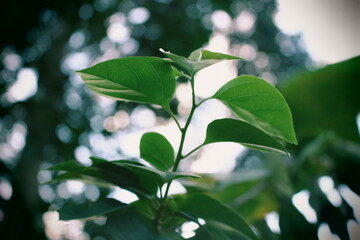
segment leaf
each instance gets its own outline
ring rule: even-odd
[[[191,77],[186,74],[182,72],[176,68],[172,66],[173,73],[176,79],[180,78],[178,77],[183,77],[187,79],[191,79]]]
[[[108,179],[97,169],[90,167],[84,166],[80,164],[76,161],[65,161],[53,166],[47,169],[57,171],[63,171],[66,173],[63,173],[53,178],[50,182],[51,183],[68,180],[75,180],[106,187],[113,186],[114,184]]]
[[[193,68],[194,72],[197,72],[209,66],[225,60],[239,60],[243,58],[241,58],[225,54],[214,52],[209,51],[201,49],[198,49],[190,54],[189,59],[190,60],[194,61],[193,64]]]
[[[246,240],[250,239],[248,238],[235,229],[232,228],[219,222],[215,221],[208,220],[205,226],[204,226],[196,231],[196,235],[192,238],[189,239],[192,240],[201,240],[205,239],[214,240]],[[211,238],[208,237],[209,232],[211,234]]]
[[[220,119],[212,122],[208,125],[206,134],[206,138],[204,144],[207,144],[219,142],[234,142],[239,143],[249,148],[266,151],[275,152],[286,153],[285,148],[277,141],[257,128],[243,121],[232,119]]]
[[[175,179],[184,178],[194,178],[192,179],[202,178],[199,176],[190,174],[186,174],[182,172],[167,172],[164,177],[165,182],[169,182],[175,180]]]
[[[113,161],[109,161],[101,159],[102,158],[90,157],[94,162],[94,158],[97,163],[93,167],[101,170],[105,176],[118,186],[129,190],[135,193],[143,195],[152,194],[156,194],[158,188],[163,185],[163,180],[160,174],[152,169],[149,168],[140,163],[136,162],[123,160]]]
[[[359,92],[360,86],[360,73],[359,69],[360,63],[360,55],[342,62],[329,65],[315,71],[306,71],[294,77],[279,89],[285,97],[292,111],[297,135],[305,139],[313,138],[325,133],[331,132],[342,138],[356,142],[359,142],[359,133],[355,118],[360,111],[360,96]],[[355,185],[358,185],[355,179]]]
[[[137,212],[135,208],[129,207],[128,208],[124,208],[108,217],[107,221],[105,225],[101,226],[100,231],[105,238],[111,240],[158,240],[162,239],[155,233],[155,229],[152,225],[151,220],[147,218],[138,212]]]
[[[241,59],[241,58],[225,54],[214,52],[209,51],[201,49],[198,49],[192,52],[188,58],[174,54],[170,52],[160,49],[160,50],[165,56],[169,57],[172,61],[185,70],[190,73],[193,74],[201,70],[202,69],[219,62],[226,60],[237,60]]]
[[[179,66],[188,72],[191,73],[193,72],[192,62],[185,57],[174,54],[168,51],[164,51],[163,49],[160,49],[161,52]]]
[[[88,167],[79,165],[76,161],[68,161],[57,165],[49,169],[52,170],[58,170],[67,171],[63,174],[53,179],[56,181],[65,180],[77,180],[82,181],[88,183],[96,183],[98,180],[98,185],[106,186],[106,182],[110,185],[115,185],[133,192],[140,195],[145,196],[149,194],[156,193],[158,188],[158,183],[153,178],[149,182],[147,178],[143,178],[135,172],[124,166],[117,164],[112,163],[100,158],[91,157],[93,165]]]
[[[206,195],[202,194],[193,194],[186,197],[184,202],[179,201],[180,210],[196,218],[201,218],[206,221],[211,220],[222,223],[233,229],[238,231],[245,237],[244,239],[256,240],[258,239],[247,223],[242,219],[243,218],[230,208],[226,206],[214,199]]]
[[[173,148],[167,139],[163,135],[153,132],[145,133],[142,137],[140,143],[140,156],[145,160],[158,169],[164,171],[168,170],[173,166],[174,162],[174,152]]]
[[[278,90],[262,79],[252,76],[242,75],[228,82],[218,90],[212,98],[220,100],[237,116],[252,125],[272,136],[297,145],[297,142],[293,126],[291,112],[284,98]]]
[[[57,210],[59,214],[59,219],[62,220],[85,219],[87,219],[102,216],[113,212],[121,208],[123,208],[127,206],[127,205],[114,199],[107,198],[103,199],[102,199],[95,202],[91,202],[66,206],[58,210]]]
[[[78,174],[79,173],[66,172],[65,173],[55,176],[52,180],[47,183],[57,183],[57,182],[70,180],[79,181],[89,184],[93,184],[98,186],[100,187],[104,187],[108,188],[114,186],[114,184],[108,181],[97,178],[91,176]]]
[[[170,102],[173,96],[175,89],[175,78],[170,64],[166,61],[160,58],[152,57],[126,57],[102,62],[84,70],[78,71],[79,74],[90,89],[99,94],[119,100],[123,100],[154,104],[159,105],[165,108],[169,108]]]

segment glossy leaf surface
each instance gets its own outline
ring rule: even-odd
[[[286,153],[286,151],[282,145],[277,141],[257,128],[243,121],[238,120],[234,119],[220,119],[214,121],[209,124],[207,130],[206,134],[206,138],[204,144],[207,144],[219,142],[234,142],[239,143],[249,148],[266,151]]]
[[[98,216],[102,216],[109,213],[113,212],[121,208],[123,208],[127,206],[127,205],[114,199],[106,198],[105,199],[101,199],[95,202],[91,202],[66,206],[58,210],[57,210],[59,214],[59,219],[62,220],[85,219],[93,218]]]
[[[174,162],[174,151],[172,146],[166,138],[162,135],[158,133],[154,132],[150,132],[144,134],[141,139],[140,144],[140,157],[142,158],[156,168],[163,171],[167,171],[173,166]]]
[[[160,58],[152,57],[124,57],[126,58],[115,59],[99,63],[89,68],[79,71],[78,73],[90,89],[99,94],[119,100],[123,100],[130,101],[147,103],[159,105],[169,109],[170,102],[173,96],[175,89],[175,78],[170,64],[166,61]]]
[[[243,75],[228,82],[217,91],[213,97],[223,102],[235,115],[272,136],[295,144],[297,143],[293,126],[291,112],[284,98],[278,90],[262,79],[253,76]]]
[[[218,201],[214,199],[209,196],[202,194],[192,194],[186,198],[182,205],[180,203],[180,210],[196,218],[201,218],[207,221],[209,220],[218,222],[223,224],[237,231],[243,235],[245,239],[256,240],[258,239],[250,227],[242,218],[242,217],[230,208],[224,205]]]

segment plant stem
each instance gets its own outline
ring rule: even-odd
[[[206,101],[211,99],[211,97],[207,98],[206,98],[200,101],[196,106],[197,108],[199,106]]]
[[[183,158],[186,158],[187,157],[199,149],[205,145],[203,144],[200,145],[192,150],[190,152],[183,156]]]
[[[194,88],[194,74],[192,74],[191,77],[190,81],[192,90],[192,107],[187,120],[184,127],[182,128],[181,128],[179,123],[173,113],[169,110],[167,110],[170,115],[175,121],[179,128],[181,132],[181,138],[177,154],[172,172],[173,172],[177,171],[180,161],[185,158],[182,154],[182,152],[185,140],[187,130],[189,126],[196,108],[200,105],[196,105],[195,93]],[[158,228],[160,222],[159,222],[162,215],[162,212],[165,206],[169,191],[172,181],[171,181],[167,184],[165,192],[163,196],[162,201],[159,208],[158,207],[156,218],[155,216],[154,222],[157,228]],[[202,146],[199,146],[195,151],[196,150]],[[188,153],[186,156],[190,155]]]
[[[166,110],[168,113],[172,118],[174,120],[180,131],[182,131],[182,129],[177,119],[173,113],[170,109],[166,109]]]

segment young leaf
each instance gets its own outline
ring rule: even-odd
[[[253,76],[243,75],[228,82],[217,91],[213,97],[223,102],[235,115],[272,136],[289,142],[297,145],[297,142],[293,126],[291,112],[284,98],[278,90],[262,79]]]
[[[191,77],[185,74],[176,68],[172,66],[173,72],[174,75],[176,79],[180,77],[183,77],[187,79],[191,79]]]
[[[225,54],[214,52],[209,51],[201,49],[198,49],[190,54],[189,59],[193,61],[193,68],[194,72],[197,72],[204,68],[208,67],[209,66],[225,60],[240,60],[241,58]]]
[[[219,222],[229,227],[238,231],[247,239],[252,240],[256,240],[258,239],[247,223],[243,219],[243,218],[230,208],[226,206],[214,199],[209,196],[202,194],[193,194],[188,196],[182,204],[180,203],[180,210],[196,218],[201,218],[206,221],[211,220]]]
[[[212,122],[208,125],[206,134],[206,138],[204,144],[207,144],[219,142],[234,142],[239,143],[247,147],[265,151],[270,151],[275,152],[286,153],[285,148],[277,141],[257,128],[245,122],[240,120],[230,119],[220,119]]]
[[[154,132],[146,133],[142,136],[140,143],[140,157],[142,158],[158,169],[164,171],[166,171],[170,169],[174,163],[174,152],[173,148],[166,138],[162,135]]]
[[[175,89],[175,78],[170,64],[166,61],[160,58],[152,57],[124,57],[126,58],[115,59],[103,62],[89,68],[77,72],[80,73],[79,74],[90,89],[99,94],[119,100],[123,100],[154,104],[159,105],[165,108],[169,108],[170,102],[173,96]]]
[[[91,202],[66,206],[58,210],[57,210],[59,214],[59,219],[62,220],[85,219],[87,219],[102,216],[106,214],[108,214],[122,208],[126,207],[127,205],[114,199],[107,198],[103,199],[102,199],[95,202]]]
[[[161,52],[179,66],[184,69],[190,73],[194,72],[193,71],[192,62],[185,57],[178,55],[172,53],[168,51],[164,51],[163,49],[160,49]]]
[[[201,70],[202,69],[219,62],[226,60],[237,60],[242,59],[237,57],[225,54],[213,52],[201,49],[198,49],[191,53],[189,57],[188,58],[174,54],[170,52],[165,51],[162,49],[159,50],[166,56],[169,57],[172,61],[185,70],[190,73],[195,73]]]

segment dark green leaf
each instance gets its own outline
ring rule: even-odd
[[[48,169],[48,170],[52,170],[57,171],[55,170],[64,171],[81,172],[82,170],[86,168],[86,166],[82,165],[78,162],[73,160],[74,161],[65,161],[53,166],[49,168]]]
[[[173,166],[174,162],[174,152],[173,148],[166,138],[162,135],[154,132],[146,133],[142,136],[140,143],[140,156],[145,160],[158,169],[164,171],[168,170]]]
[[[162,186],[163,182],[161,177],[154,171],[139,163],[119,160],[120,161],[114,161],[108,162],[104,160],[104,162],[95,164],[93,167],[101,170],[104,175],[108,179],[115,184],[120,187],[127,189],[136,193],[144,195],[151,194],[156,194],[158,188]],[[97,158],[97,162],[101,159]],[[91,158],[94,159],[94,157]]]
[[[324,133],[332,132],[341,137],[355,142],[359,142],[359,133],[355,118],[360,111],[360,96],[359,92],[360,86],[360,73],[359,69],[360,63],[360,56],[335,64],[329,65],[315,71],[305,71],[295,77],[282,86],[280,90],[285,97],[292,111],[297,135],[307,139],[310,137],[316,137]]]
[[[88,167],[79,165],[76,161],[70,161],[58,164],[50,169],[53,170],[59,170],[66,171],[65,173],[57,177],[52,181],[69,180],[79,180],[87,183],[91,183],[103,186],[111,185],[115,185],[141,195],[154,194],[157,192],[159,185],[162,185],[162,179],[153,173],[154,177],[150,178],[149,174],[144,176],[124,165],[124,164],[130,162],[125,160],[123,164],[116,164],[100,158],[92,157],[93,165]],[[133,165],[141,164],[133,161]]]
[[[189,239],[192,240],[201,240],[205,239],[214,240],[248,240],[249,238],[241,234],[238,230],[221,223],[222,222],[208,220],[205,225],[200,228],[196,231],[196,235],[192,238]],[[209,239],[208,235],[210,233],[211,237]]]
[[[109,181],[108,181],[94,177],[88,175],[84,175],[76,173],[70,172],[65,172],[65,173],[55,176],[52,180],[47,183],[56,183],[62,181],[72,180],[79,181],[89,184],[93,184],[98,186],[101,187],[108,187],[106,188],[112,187],[115,185]]]
[[[86,183],[95,184],[99,186],[107,187],[114,186],[114,183],[101,173],[98,169],[81,165],[76,161],[66,161],[58,164],[49,168],[49,170],[59,171],[63,171],[65,172],[53,178],[50,182],[51,183],[68,180],[74,180],[81,181]]]
[[[123,208],[127,206],[127,205],[114,199],[106,198],[102,199],[95,202],[91,202],[73,205],[69,205],[57,210],[59,214],[59,219],[62,220],[85,219],[87,219],[102,216],[109,213],[113,212],[121,208]]]
[[[115,59],[103,62],[89,68],[79,71],[79,74],[90,89],[97,93],[119,100],[125,100],[137,102],[141,102],[159,105],[169,109],[170,102],[173,96],[175,89],[175,80],[173,72],[169,63],[161,58],[149,57],[124,57],[126,58]]]
[[[284,98],[278,90],[262,79],[253,76],[243,75],[230,81],[218,90],[213,97],[223,102],[226,106],[230,108],[235,115],[268,134],[277,138],[296,144],[297,142],[293,126],[291,112]]]
[[[184,202],[180,203],[180,210],[196,218],[201,218],[206,221],[211,220],[219,222],[235,230],[240,232],[245,238],[243,239],[257,240],[257,238],[249,226],[242,218],[242,217],[230,208],[226,206],[214,199],[206,195],[202,194],[193,194],[187,197],[186,197]]]
[[[138,212],[135,208],[129,207],[130,208],[125,208],[109,216],[105,225],[101,226],[101,232],[107,239],[114,240],[170,240],[166,238],[160,238],[156,233],[153,225],[150,219],[147,218]]]
[[[207,144],[219,142],[234,142],[239,143],[247,147],[265,151],[270,151],[275,152],[286,153],[286,151],[282,144],[277,141],[257,128],[243,121],[232,119],[220,119],[214,121],[209,124],[207,130],[206,134],[206,138],[204,144]]]

